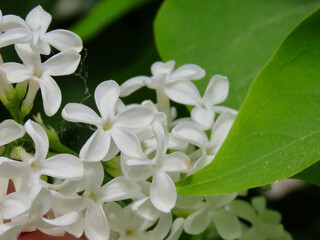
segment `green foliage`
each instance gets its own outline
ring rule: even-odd
[[[166,0],[157,16],[155,23],[155,37],[159,53],[164,61],[175,60],[179,66],[186,63],[195,63],[206,69],[207,73],[205,80],[196,82],[199,89],[203,92],[210,78],[214,74],[227,75],[231,83],[229,96],[225,105],[238,109],[245,97],[251,83],[285,38],[296,25],[307,15],[317,8],[320,4],[318,0],[243,0],[239,1],[231,0]]]
[[[92,38],[102,30],[120,17],[130,11],[148,2],[148,0],[101,0],[88,14],[85,18],[78,22],[76,24],[71,30],[76,33],[81,37],[84,42]]]
[[[252,85],[245,101],[226,140],[214,160],[210,165],[177,184],[179,194],[186,195],[200,195],[223,194],[264,185],[290,177],[318,161],[320,157],[320,131],[319,127],[320,111],[320,31],[319,27],[320,17],[320,10],[318,10],[295,28],[283,43],[268,64],[258,76]]]

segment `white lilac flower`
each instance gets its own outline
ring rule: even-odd
[[[191,168],[190,161],[186,154],[182,152],[174,152],[170,154],[166,154],[168,142],[168,136],[167,129],[159,122],[157,121],[152,124],[155,137],[157,141],[157,147],[155,157],[149,159],[147,155],[145,155],[141,158],[131,158],[126,156],[122,156],[122,169],[124,174],[135,181],[140,181],[145,180],[151,176],[153,177],[150,189],[150,199],[153,205],[160,211],[168,213],[174,207],[177,197],[177,192],[174,183],[169,174],[170,173],[190,172]]]
[[[75,50],[66,50],[55,55],[50,58],[43,63],[42,64],[40,54],[31,49],[29,45],[25,44],[20,44],[16,46],[16,50],[20,58],[23,62],[22,64],[11,62],[2,64],[0,68],[6,76],[8,81],[12,83],[18,83],[29,80],[28,92],[25,100],[22,104],[22,108],[32,106],[34,98],[39,88],[41,91],[44,109],[45,112],[49,117],[56,113],[60,106],[61,102],[61,92],[59,87],[52,77],[53,76],[60,76],[72,74],[77,68],[80,61],[80,56]]]
[[[105,211],[108,221],[110,225],[110,230],[116,232],[120,235],[120,239],[141,240],[146,240],[150,239],[146,234],[148,228],[155,224],[156,220],[150,221],[152,220],[147,220],[135,215],[131,210],[131,206],[129,205],[123,208],[117,203],[111,202],[106,205]]]
[[[165,63],[161,62],[157,62],[152,65],[151,68],[152,77],[142,76],[135,77],[128,80],[121,85],[121,97],[127,96],[142,87],[146,86],[152,89],[160,90],[165,91],[166,85],[180,80],[190,81],[191,80],[198,80],[204,77],[205,73],[203,69],[198,66],[194,64],[187,64],[180,67],[174,71],[175,61],[169,61]]]
[[[24,20],[17,16],[11,15],[4,15],[3,17],[1,10],[0,11],[0,48],[13,44],[20,43],[27,43],[27,42],[31,41],[32,37],[30,29],[27,26]]]
[[[235,119],[236,115],[228,111],[221,114],[216,121],[212,127],[210,141],[205,132],[195,123],[189,121],[178,123],[172,130],[172,135],[179,139],[188,142],[200,148],[191,154],[194,155],[190,158],[194,158],[196,161],[194,168],[195,172],[201,168],[202,168],[210,163],[220,148],[226,137]]]
[[[187,217],[184,223],[184,230],[188,233],[194,235],[202,233],[209,225],[212,219],[220,236],[224,239],[236,239],[240,237],[242,233],[241,225],[239,219],[233,214],[229,211],[225,210],[224,207],[229,203],[234,200],[238,193],[233,193],[235,194],[220,195],[205,197],[205,200],[200,208]]]
[[[238,112],[230,108],[216,105],[222,103],[227,97],[229,89],[229,83],[227,77],[219,75],[214,75],[211,79],[202,98],[196,86],[191,82],[179,82],[172,84],[171,88],[167,92],[168,96],[174,101],[182,104],[195,106],[191,112],[191,116],[192,120],[196,122],[203,130],[207,130],[211,128],[214,122],[215,114],[216,112],[221,113],[228,111],[234,114]]]
[[[181,95],[181,91],[185,91],[189,89],[189,85],[191,84],[190,80],[198,80],[204,77],[205,73],[203,69],[198,66],[194,64],[185,64],[174,71],[175,61],[169,61],[165,63],[159,62],[154,63],[151,67],[152,77],[142,76],[135,77],[128,80],[121,85],[121,96],[124,97],[129,95],[133,92],[146,85],[148,88],[155,89],[157,94],[157,102],[159,111],[164,112],[167,116],[168,120],[171,121],[170,110],[169,98],[175,95]],[[192,98],[189,100],[193,102]],[[177,92],[177,87],[179,88]]]
[[[0,125],[0,146],[6,145],[7,144],[11,142],[24,136],[25,132],[24,127],[13,120],[9,119],[8,120],[4,120]]]
[[[168,233],[172,224],[172,219],[171,214],[162,214],[158,219],[152,220],[147,220],[135,215],[131,210],[131,204],[123,208],[119,205],[115,203],[108,203],[105,208],[106,215],[110,224],[110,230],[116,232],[121,236],[110,239],[133,240],[163,240]],[[165,238],[174,240],[173,236],[177,235],[180,229],[178,225],[174,223],[175,228],[173,228],[169,238]],[[156,224],[157,225],[151,229],[153,230],[147,230]]]
[[[71,49],[80,52],[82,49],[82,41],[80,37],[76,34],[72,32],[67,30],[59,29],[47,32],[49,26],[52,18],[50,14],[43,10],[41,6],[37,6],[29,12],[27,16],[25,21],[19,17],[12,15],[8,15],[2,16],[1,11],[0,12],[0,47],[7,46],[13,44],[29,43],[32,49],[36,52],[47,55],[52,51],[50,45],[54,47],[60,51]]]
[[[152,122],[154,114],[148,107],[142,106],[138,106],[127,109],[116,115],[116,106],[120,93],[120,89],[117,83],[111,80],[102,83],[95,89],[95,101],[101,115],[101,117],[96,114],[92,109],[82,104],[74,103],[70,103],[65,106],[62,112],[63,119],[73,122],[80,122],[95,125],[97,129],[84,145],[80,153],[86,161],[99,161],[105,158],[109,151],[115,151],[119,149],[126,154],[133,157],[138,157],[142,156],[142,151],[138,137],[130,129],[138,129],[146,127]],[[111,144],[112,140],[115,144],[113,148]]]
[[[46,157],[49,149],[49,142],[45,130],[38,124],[30,120],[25,123],[25,129],[26,131],[32,139],[35,145],[35,154],[32,155],[24,151],[20,151],[20,157],[22,162],[3,157],[0,157],[0,177],[11,179],[19,177],[23,177],[24,181],[22,183],[22,189],[30,189],[35,184],[40,184],[40,175],[45,175],[57,178],[74,180],[79,179],[83,176],[83,168],[82,164],[77,157],[69,154],[58,154],[47,159]]]
[[[50,45],[61,51],[65,50],[70,49],[80,52],[82,49],[82,41],[80,37],[76,34],[70,31],[61,29],[51,31],[47,32],[47,30],[51,22],[52,18],[50,14],[43,10],[43,8],[39,5],[30,11],[26,18],[26,23],[30,29],[33,37],[30,43],[31,48],[40,53],[48,55],[51,50]]]
[[[281,219],[281,215],[277,212],[266,208],[266,202],[265,198],[261,197],[255,197],[252,201],[252,205],[242,200],[237,199],[233,201],[227,205],[226,209],[240,218],[244,219],[251,224],[251,227],[247,228],[244,232],[240,239],[240,240],[259,239],[264,240],[268,239],[273,240],[290,240],[293,238],[284,229],[282,224],[280,224]]]
[[[140,192],[140,187],[135,183],[125,177],[121,176],[114,179],[102,186],[104,175],[104,171],[101,162],[84,163],[84,191],[82,196],[74,195],[65,195],[52,191],[54,197],[53,210],[62,213],[71,209],[77,211],[81,211],[85,210],[84,225],[84,231],[87,237],[91,240],[99,239],[108,240],[110,232],[109,224],[103,209],[103,203],[117,201],[134,197]]]

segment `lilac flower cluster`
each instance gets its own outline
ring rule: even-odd
[[[95,130],[77,154],[50,151],[52,142],[61,144],[54,130],[46,126],[39,117],[25,121],[33,106],[36,94],[40,89],[45,114],[51,116],[57,112],[61,104],[61,91],[52,77],[73,74],[79,65],[82,42],[79,36],[67,30],[55,30],[47,32],[52,16],[37,5],[27,16],[25,20],[13,15],[0,15],[0,48],[13,45],[22,63],[0,62],[0,100],[14,118],[3,121],[0,125],[0,240],[17,239],[20,233],[38,230],[53,236],[62,236],[67,232],[77,237],[84,235],[91,240],[126,239],[135,240],[160,239],[175,240],[184,232],[194,235],[205,233],[210,237],[219,236],[224,239],[256,239],[285,240],[291,238],[280,223],[280,216],[277,212],[267,209],[264,197],[253,198],[252,204],[235,198],[243,193],[212,196],[179,196],[174,183],[194,173],[212,162],[233,124],[237,111],[220,105],[227,97],[229,89],[228,79],[220,75],[213,75],[202,97],[192,81],[199,80],[205,76],[205,71],[197,65],[187,64],[175,69],[175,61],[153,63],[151,68],[152,76],[140,76],[129,79],[120,86],[113,80],[104,81],[96,87],[94,97],[99,113],[80,103],[69,103],[62,109],[62,117],[69,122],[79,122],[95,126]],[[125,97],[142,87],[146,87],[156,90],[157,103],[147,100],[139,104],[125,105],[119,97]],[[176,109],[170,105],[171,101],[181,104],[194,106],[189,118],[178,118]],[[111,164],[118,167],[117,171],[109,172],[103,165]],[[15,192],[7,194],[9,181],[14,182]],[[24,148],[23,142],[32,142],[34,149]],[[41,59],[41,54],[50,56],[44,63]],[[52,54],[51,48],[58,50],[58,54]]]

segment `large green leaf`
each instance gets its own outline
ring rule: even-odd
[[[207,75],[204,81],[197,81],[196,84],[203,92],[210,77],[214,74],[227,75],[231,83],[230,93],[226,105],[238,109],[245,97],[251,83],[285,38],[295,26],[320,5],[319,0],[200,0],[166,0],[158,14],[155,23],[155,37],[158,50],[163,60],[176,60],[178,65],[189,63],[195,63],[206,69]]]
[[[320,10],[318,10],[299,25],[286,39],[269,63],[258,76],[252,85],[245,101],[226,140],[212,163],[192,176],[177,184],[179,194],[194,195],[221,194],[228,193],[272,183],[272,182],[290,177],[318,161],[320,157],[320,27]]]
[[[92,38],[104,28],[123,15],[128,12],[148,2],[148,0],[101,0],[89,13],[86,17],[77,23],[71,30],[76,33],[81,37],[84,42]]]
[[[320,161],[318,161],[318,162],[304,170],[300,172],[294,176],[293,177],[293,178],[303,180],[316,185],[320,186]]]

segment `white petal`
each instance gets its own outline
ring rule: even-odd
[[[223,239],[237,239],[241,236],[242,232],[241,225],[239,220],[236,216],[231,213],[221,209],[220,209],[213,212],[213,219],[218,232]]]
[[[33,230],[28,230],[31,231],[35,231],[37,229],[43,233],[47,235],[53,236],[60,237],[64,236],[65,232],[64,229],[63,229],[59,227],[44,228],[39,226],[37,226],[37,228]],[[48,227],[48,225],[43,222],[38,224],[39,225],[45,225],[43,226]]]
[[[141,160],[137,160],[129,159],[123,154],[121,154],[121,159],[120,157],[121,165],[121,169],[124,175],[128,177],[130,179],[136,182],[140,181],[145,180],[151,176],[153,172],[153,166],[152,168],[153,163],[151,160],[147,160],[147,162]]]
[[[100,129],[97,129],[91,136],[87,141],[80,151],[80,158],[84,159],[84,161],[89,162],[94,162],[101,161],[107,154],[109,150],[110,144],[110,135],[106,132]]]
[[[158,171],[153,177],[152,184],[151,182],[150,197],[151,201],[155,207],[159,210],[163,212],[169,213],[171,210],[175,205],[177,197],[177,194],[174,182],[172,180],[168,175],[168,174],[163,171]]]
[[[186,149],[188,145],[188,143],[179,139],[178,139],[171,134],[169,134],[169,138],[168,147],[170,149],[180,150],[182,151]]]
[[[13,44],[22,43],[26,43],[30,41],[32,37],[32,36],[31,32],[27,29],[23,28],[13,28],[15,29],[10,29],[0,35],[0,48]]]
[[[24,136],[25,132],[24,127],[13,120],[9,119],[8,120],[4,120],[0,125],[0,146],[2,146],[11,142]]]
[[[174,68],[175,64],[175,61],[172,60],[165,63],[161,62],[155,62],[151,67],[151,71],[154,76],[156,75],[163,74],[168,74],[172,72]]]
[[[112,138],[110,141],[110,145],[107,155],[101,160],[104,161],[108,161],[114,158],[119,152],[120,151],[114,142]]]
[[[0,201],[0,215],[5,219],[10,219],[17,216],[22,214],[28,210],[30,206],[30,202],[29,197],[26,193],[20,192],[12,192],[12,193],[6,196],[2,199]]]
[[[61,104],[61,102],[62,98],[60,89],[56,82],[55,83],[54,79],[49,76],[46,76],[42,75],[41,79],[38,80],[40,87],[43,103],[44,110],[47,116],[51,116],[55,114],[58,110]]]
[[[2,17],[0,28],[0,31],[4,31],[17,28],[23,28],[28,29],[28,27],[24,20],[21,17],[14,15],[9,14]]]
[[[220,75],[214,75],[211,79],[208,85],[204,95],[203,98],[203,102],[207,105],[215,105],[221,103],[227,99],[229,88],[229,83],[228,78]]]
[[[0,176],[0,199],[1,199],[7,195],[7,192],[9,184],[9,180],[7,179],[1,178]],[[1,167],[1,162],[0,165]]]
[[[202,233],[208,226],[211,220],[212,216],[211,212],[208,208],[204,207],[205,208],[202,208],[188,216],[186,220],[185,219],[184,228],[185,232],[190,234],[195,235]]]
[[[31,208],[29,212],[30,214],[34,214],[34,213],[42,215],[46,214],[50,209],[51,205],[51,194],[48,189],[40,185],[36,185],[31,189],[30,193],[30,197],[32,204]]]
[[[128,130],[113,128],[111,134],[112,137],[115,143],[120,150],[125,154],[129,156],[134,158],[138,158],[142,156],[142,149],[139,140],[135,134]]]
[[[220,115],[216,122],[214,124],[212,130],[210,141],[211,144],[214,144],[216,152],[218,150],[224,141],[228,134],[231,127],[232,127],[234,120],[236,116],[230,112],[224,112],[224,113]]]
[[[197,65],[193,64],[186,64],[176,69],[170,76],[170,80],[179,80],[183,79],[188,80],[197,80],[202,79],[205,75],[205,70],[201,68]]]
[[[104,121],[110,120],[114,120],[112,118],[114,117],[116,104],[118,100],[120,92],[120,88],[118,84],[114,81],[112,80],[108,80],[110,81],[105,81],[99,84],[96,89],[94,95],[96,104],[102,117]]]
[[[199,207],[200,206],[204,204],[203,199],[203,197],[199,196],[186,196],[178,195],[177,201],[176,203],[176,207],[188,210],[198,209]]]
[[[151,231],[152,237],[152,239],[159,240],[161,240],[165,238],[165,237],[168,233],[169,232],[172,225],[172,214],[170,213],[166,214],[161,214],[159,221],[156,227]]]
[[[89,206],[86,212],[85,217],[85,224],[84,228],[86,236],[91,240],[109,240],[110,231],[108,222],[104,212],[102,208],[102,205],[98,204],[91,204],[93,205]]]
[[[101,162],[95,162],[91,163],[84,163],[84,174],[85,186],[85,190],[89,192],[96,192],[100,191],[101,185],[103,181],[104,177],[104,170],[102,165]]]
[[[25,81],[29,79],[33,76],[31,69],[27,67],[22,64],[11,62],[0,65],[2,66],[0,68],[0,69],[4,74],[9,83],[17,83]]]
[[[178,81],[169,82],[165,84],[165,92],[168,97],[175,102],[187,105],[199,105],[201,101],[201,97],[199,92],[196,86],[191,82],[187,80],[176,80]]]
[[[29,44],[15,44],[15,49],[19,57],[23,62],[24,65],[31,69],[35,68],[40,69],[41,63],[41,61],[40,54],[32,49]]]
[[[266,200],[265,198],[261,196],[262,197],[256,197],[252,199],[252,206],[256,209],[260,216],[266,209]]]
[[[153,161],[148,159],[147,160],[135,159],[130,159],[128,160],[127,160],[126,164],[131,167],[132,166],[150,166],[154,165]]]
[[[86,206],[85,203],[81,197],[77,195],[65,195],[58,192],[52,190],[51,192],[52,196],[52,201],[51,208],[58,212],[65,212],[76,211],[80,212],[81,210],[85,209]]]
[[[235,115],[237,115],[238,111],[234,109],[228,107],[220,106],[214,106],[214,111],[221,114],[221,113],[226,112],[230,112]]]
[[[199,170],[203,168],[209,164],[211,163],[215,156],[213,155],[207,155],[205,154],[203,155],[195,162],[193,170],[191,173],[197,172]]]
[[[136,106],[138,107],[133,107],[117,115],[114,125],[115,126],[123,128],[143,128],[149,125],[152,121],[154,117],[154,115],[153,111],[146,107],[140,106]]]
[[[215,112],[213,108],[214,107],[209,107],[205,108],[196,106],[192,109],[191,114],[192,119],[197,123],[204,129],[202,130],[207,130],[211,128],[212,128],[213,122],[214,122]]]
[[[57,29],[59,30],[54,30],[49,32],[44,35],[44,37],[48,43],[60,51],[63,51],[69,49],[76,50],[74,51],[80,52],[82,49],[82,41],[80,37],[76,34],[70,31],[61,29]]]
[[[152,128],[157,142],[156,143],[156,153],[155,160],[158,161],[164,156],[167,150],[168,146],[168,130],[163,124],[158,121],[156,121],[152,124]]]
[[[31,120],[28,120],[25,124],[25,129],[32,139],[35,145],[35,159],[37,160],[41,160],[45,159],[48,152],[49,146],[49,142],[48,137],[45,131],[40,124],[37,123]]]
[[[150,197],[146,197],[137,201],[132,204],[132,211],[133,211],[139,216],[145,219],[152,221],[157,220],[155,219],[159,218],[161,212],[155,208],[150,200]]]
[[[51,76],[59,76],[68,75],[74,73],[77,68],[79,64],[80,60],[81,57],[79,53],[73,50],[65,50],[55,55],[43,63],[43,72]]]
[[[62,115],[65,120],[72,122],[78,122],[90,124],[97,126],[101,125],[102,123],[100,117],[90,108],[82,104],[76,103],[68,103],[63,109],[62,111]]]
[[[58,154],[42,162],[43,169],[40,171],[44,174],[53,177],[63,179],[77,180],[81,178],[83,175],[83,168],[82,164],[78,158],[72,155],[68,154]]]
[[[4,157],[0,157],[0,177],[8,179],[13,179],[21,176],[25,174],[28,170],[27,171],[27,166],[26,164],[19,161],[12,160]]]
[[[229,203],[233,200],[235,199],[238,194],[239,193],[234,193],[230,194],[220,195],[209,196],[205,197],[206,200],[208,204],[211,208],[218,208],[224,206]]]
[[[208,139],[206,135],[203,130],[199,128],[199,126],[194,123],[190,122],[182,122],[172,129],[172,135],[177,138],[190,143],[197,146],[201,148],[204,148],[208,142]]]
[[[117,201],[134,197],[135,196],[139,193],[141,189],[137,184],[125,177],[121,176],[116,178],[115,178],[103,186],[100,191],[100,194],[102,194],[101,199],[102,202],[106,202]]]
[[[145,76],[139,76],[129,79],[123,83],[120,87],[120,95],[121,97],[125,97],[129,95],[144,86],[145,86],[145,82],[149,80],[150,80],[150,78]]]
[[[114,231],[119,231],[117,232],[125,231],[128,226],[129,217],[121,206],[115,202],[109,202],[111,203],[107,203],[104,208],[108,221],[110,225],[110,229]]]
[[[24,222],[11,222],[4,224],[0,224],[0,235],[2,239],[7,240],[17,240],[20,234],[24,227]]]
[[[75,223],[68,226],[64,226],[63,229],[67,232],[72,235],[76,238],[80,238],[83,234],[84,228],[84,215],[81,213],[78,220]]]
[[[54,226],[62,227],[71,225],[72,224],[79,220],[79,213],[75,212],[70,212],[66,214],[56,218],[52,219],[42,218],[42,222],[43,221],[48,224]]]
[[[184,227],[184,223],[185,219],[181,217],[177,218],[176,218],[173,223],[171,228],[170,235],[165,239],[168,240],[178,240],[182,233]]]
[[[187,155],[185,153],[181,152],[174,152],[161,159],[161,161],[162,169],[167,172],[188,172],[191,170],[192,170],[191,162]]]
[[[252,224],[253,224],[257,217],[254,209],[250,204],[245,201],[237,199],[228,204],[227,209],[229,211],[239,217],[248,221]]]
[[[40,28],[34,31],[33,32],[33,39],[30,43],[30,47],[36,52],[41,53],[39,54],[49,55],[51,52],[51,48],[49,44],[43,38],[43,34]]]
[[[50,14],[43,10],[43,9],[39,4],[38,6],[34,8],[30,11],[26,17],[26,23],[34,30],[38,30],[36,29],[41,28],[42,32],[46,32],[47,29],[50,24],[52,18]]]

